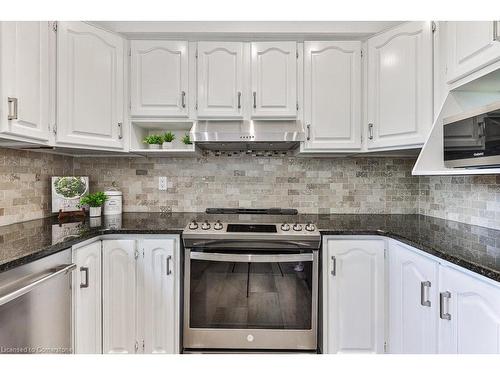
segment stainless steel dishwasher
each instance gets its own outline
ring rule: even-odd
[[[0,354],[14,354],[21,353],[46,354],[51,353],[60,354],[72,352],[72,310],[71,273],[76,267],[71,261],[71,250],[69,249],[25,265],[0,273]]]

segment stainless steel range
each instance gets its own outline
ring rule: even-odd
[[[224,222],[215,218],[201,222],[191,221],[183,231],[185,255],[184,312],[184,348],[190,349],[317,350],[318,273],[318,251],[320,244],[320,235],[314,223],[300,222],[265,223],[254,220],[250,222]]]

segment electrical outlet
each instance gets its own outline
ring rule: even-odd
[[[158,189],[161,191],[166,191],[167,189],[167,177],[163,176],[160,176],[159,178],[159,182]]]

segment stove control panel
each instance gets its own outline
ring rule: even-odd
[[[194,218],[187,226],[184,231],[186,233],[233,233],[244,233],[246,234],[251,233],[267,235],[275,234],[276,235],[313,234],[320,234],[315,224],[311,222],[301,223],[300,222],[290,223],[285,222],[276,224],[269,224],[265,223],[259,224],[241,223],[224,223],[219,220],[213,221],[205,220],[199,224]]]

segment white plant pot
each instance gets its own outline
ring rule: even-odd
[[[101,207],[90,207],[89,209],[89,213],[90,217],[100,217],[101,215]]]
[[[148,148],[151,149],[160,149],[160,145],[158,144],[148,144]]]
[[[164,149],[173,149],[173,142],[163,142],[162,147]]]
[[[187,144],[183,143],[184,148],[186,149],[190,149],[192,146],[192,144]]]

